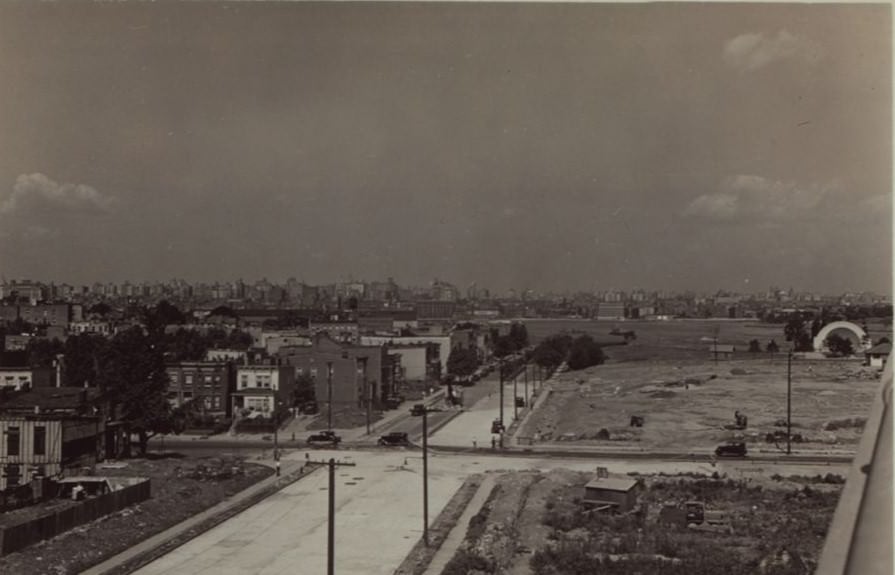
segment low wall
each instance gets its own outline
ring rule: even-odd
[[[144,479],[131,485],[84,501],[78,505],[55,512],[12,526],[0,528],[0,556],[17,551],[38,542],[55,536],[83,524],[148,499],[151,494],[149,479]]]

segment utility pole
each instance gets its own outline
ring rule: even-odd
[[[428,524],[428,438],[427,415],[429,411],[441,411],[438,409],[431,410],[425,406],[422,410],[415,409],[411,410],[411,416],[422,416],[423,419],[422,434],[423,484],[423,540],[426,547],[429,547]]]
[[[526,403],[527,406],[529,400],[528,387],[528,378],[529,366],[526,362],[524,380],[525,399]]]
[[[424,546],[429,547],[428,526],[428,497],[427,448],[427,418],[428,408],[423,413],[423,520],[424,524],[423,529]]]
[[[513,401],[514,405],[514,421],[518,419],[518,394],[517,389],[518,375],[514,377],[513,381],[514,397]]]
[[[791,349],[788,354],[787,369],[787,454],[791,455],[791,378],[792,352]]]
[[[336,462],[334,458],[330,458],[328,462],[329,479],[328,498],[328,538],[327,561],[327,575],[334,575],[335,537],[335,466],[355,466],[355,463],[349,462]]]
[[[504,423],[504,363],[502,358],[499,364],[499,381],[500,409],[499,413],[500,423],[502,427]]]
[[[332,430],[333,426],[332,414],[333,392],[333,362],[327,362],[327,370],[328,392],[328,429]]]
[[[327,566],[327,575],[334,575],[334,556],[335,534],[335,462],[334,458],[330,458],[328,463],[329,471],[328,526],[328,543]]]
[[[366,433],[368,436],[371,432],[371,389],[367,377],[367,364],[368,358],[363,356],[362,361],[362,378],[365,398],[366,406]]]

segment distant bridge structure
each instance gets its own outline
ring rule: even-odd
[[[826,343],[827,338],[834,333],[852,340],[854,351],[858,352],[869,349],[871,341],[869,337],[863,328],[851,322],[845,321],[834,321],[822,327],[813,340],[813,347],[816,352],[824,352],[828,351]]]

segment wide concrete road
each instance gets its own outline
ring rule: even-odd
[[[265,575],[326,572],[327,546],[328,472],[321,469],[139,570],[139,574],[252,574]],[[336,472],[336,529],[335,571],[341,575],[392,574],[422,535],[422,464],[419,450],[364,452],[309,452],[313,461],[331,457],[356,463],[356,467],[337,467]],[[429,517],[432,522],[468,474],[490,470],[551,469],[559,467],[592,472],[597,465],[606,466],[613,475],[631,472],[710,472],[716,470],[707,463],[504,457],[484,455],[429,455]],[[771,469],[744,462],[732,462],[716,468],[733,476],[774,473],[789,474],[844,473],[848,466],[775,466]],[[304,460],[304,453],[294,453],[286,458]]]

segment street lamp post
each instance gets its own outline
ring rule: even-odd
[[[428,444],[427,438],[428,436],[427,417],[428,412],[437,410],[431,410],[424,406],[423,409],[411,409],[411,416],[422,416],[423,427],[422,428],[422,436],[423,440],[422,447],[423,471],[423,539],[425,547],[429,547],[428,526]]]
[[[528,379],[529,365],[526,363],[525,367],[524,382],[525,397],[526,405],[529,400],[528,385]]]
[[[327,575],[334,575],[334,556],[335,534],[334,515],[335,517],[335,460],[331,457],[328,462],[329,474],[329,486],[328,513],[329,517],[328,526]]]
[[[499,364],[499,394],[500,398],[499,403],[500,403],[499,416],[501,427],[503,426],[504,422],[504,362],[502,357]]]
[[[787,369],[787,454],[791,455],[791,370],[793,354],[791,350],[788,354]]]
[[[327,362],[327,373],[328,395],[328,429],[333,429],[332,412],[332,405],[333,401],[332,397],[333,393],[333,362]]]

